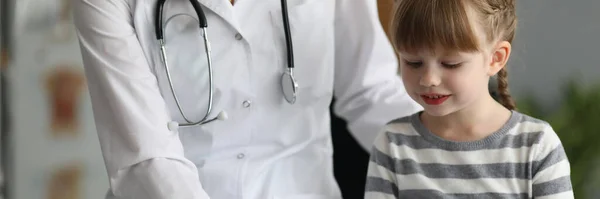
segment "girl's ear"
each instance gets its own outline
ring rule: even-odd
[[[496,45],[494,49],[492,49],[492,55],[490,63],[488,69],[488,74],[489,76],[493,76],[497,74],[502,68],[504,68],[508,61],[511,53],[511,46],[510,42],[506,41],[501,41]]]

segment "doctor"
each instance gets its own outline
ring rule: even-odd
[[[206,67],[208,63],[198,16],[189,0],[166,0],[161,19],[157,20],[157,0],[74,0],[74,14],[100,143],[110,182],[107,198],[134,199],[334,199],[342,198],[332,171],[332,146],[330,133],[329,106],[333,96],[338,100],[334,112],[347,120],[351,131],[365,149],[369,149],[379,129],[391,119],[410,114],[421,109],[405,92],[396,70],[396,58],[379,22],[375,0],[289,0],[283,8],[281,0],[197,0],[207,20],[207,33],[211,49],[212,73]],[[290,68],[286,28],[291,35],[296,97],[291,100],[285,96],[281,78]],[[166,72],[156,28],[158,20],[163,25],[166,56],[170,74]],[[222,110],[228,116],[202,125],[182,126],[186,121],[181,112],[191,121],[217,117]],[[207,74],[213,73],[212,111],[206,115],[210,87]],[[182,112],[178,108],[173,92],[177,95]]]

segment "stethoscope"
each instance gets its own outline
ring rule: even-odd
[[[208,63],[209,81],[209,96],[208,104],[205,116],[200,121],[193,121],[187,118],[180,104],[174,89],[169,70],[163,30],[163,10],[166,0],[158,0],[156,9],[155,28],[157,40],[159,41],[162,61],[164,65],[171,93],[179,110],[180,113],[186,122],[182,123],[172,121],[167,124],[169,130],[175,131],[181,126],[186,126],[203,125],[218,120],[227,120],[227,115],[225,111],[221,111],[216,117],[209,119],[208,118],[212,110],[213,100],[213,76],[210,44],[207,35],[207,22],[206,17],[200,4],[197,0],[190,0],[190,2],[195,11],[198,16],[199,26],[202,30],[202,35]],[[288,103],[293,104],[296,102],[298,85],[294,76],[293,71],[294,67],[293,50],[287,10],[287,0],[281,0],[282,13],[287,51],[287,69],[282,75],[280,80],[284,98]]]

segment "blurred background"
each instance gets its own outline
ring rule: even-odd
[[[4,199],[103,199],[108,183],[92,116],[90,102],[85,83],[76,33],[72,25],[69,0],[0,0],[0,67],[1,109],[0,120],[1,194]],[[600,0],[565,1],[561,0],[530,0],[518,2],[517,12],[520,19],[509,68],[509,85],[520,111],[550,122],[562,140],[572,167],[572,177],[576,198],[600,199],[600,49],[600,11]],[[335,174],[345,198],[361,198],[364,187],[368,156],[347,131],[345,122],[332,114],[332,133],[334,140],[334,151]],[[378,0],[382,25],[387,32],[393,0]],[[494,89],[494,81],[489,86]]]

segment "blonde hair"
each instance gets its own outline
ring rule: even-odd
[[[468,52],[481,51],[482,45],[475,32],[476,26],[472,26],[472,21],[480,23],[481,30],[486,34],[486,42],[507,41],[512,43],[515,33],[517,21],[515,6],[515,0],[398,0],[391,26],[391,40],[397,51],[414,52],[424,48],[434,51],[438,47],[443,47],[444,49]],[[507,72],[504,67],[497,73],[498,91],[500,98],[500,104],[513,111],[516,107],[508,91]],[[469,8],[476,12],[475,20],[469,18]]]

